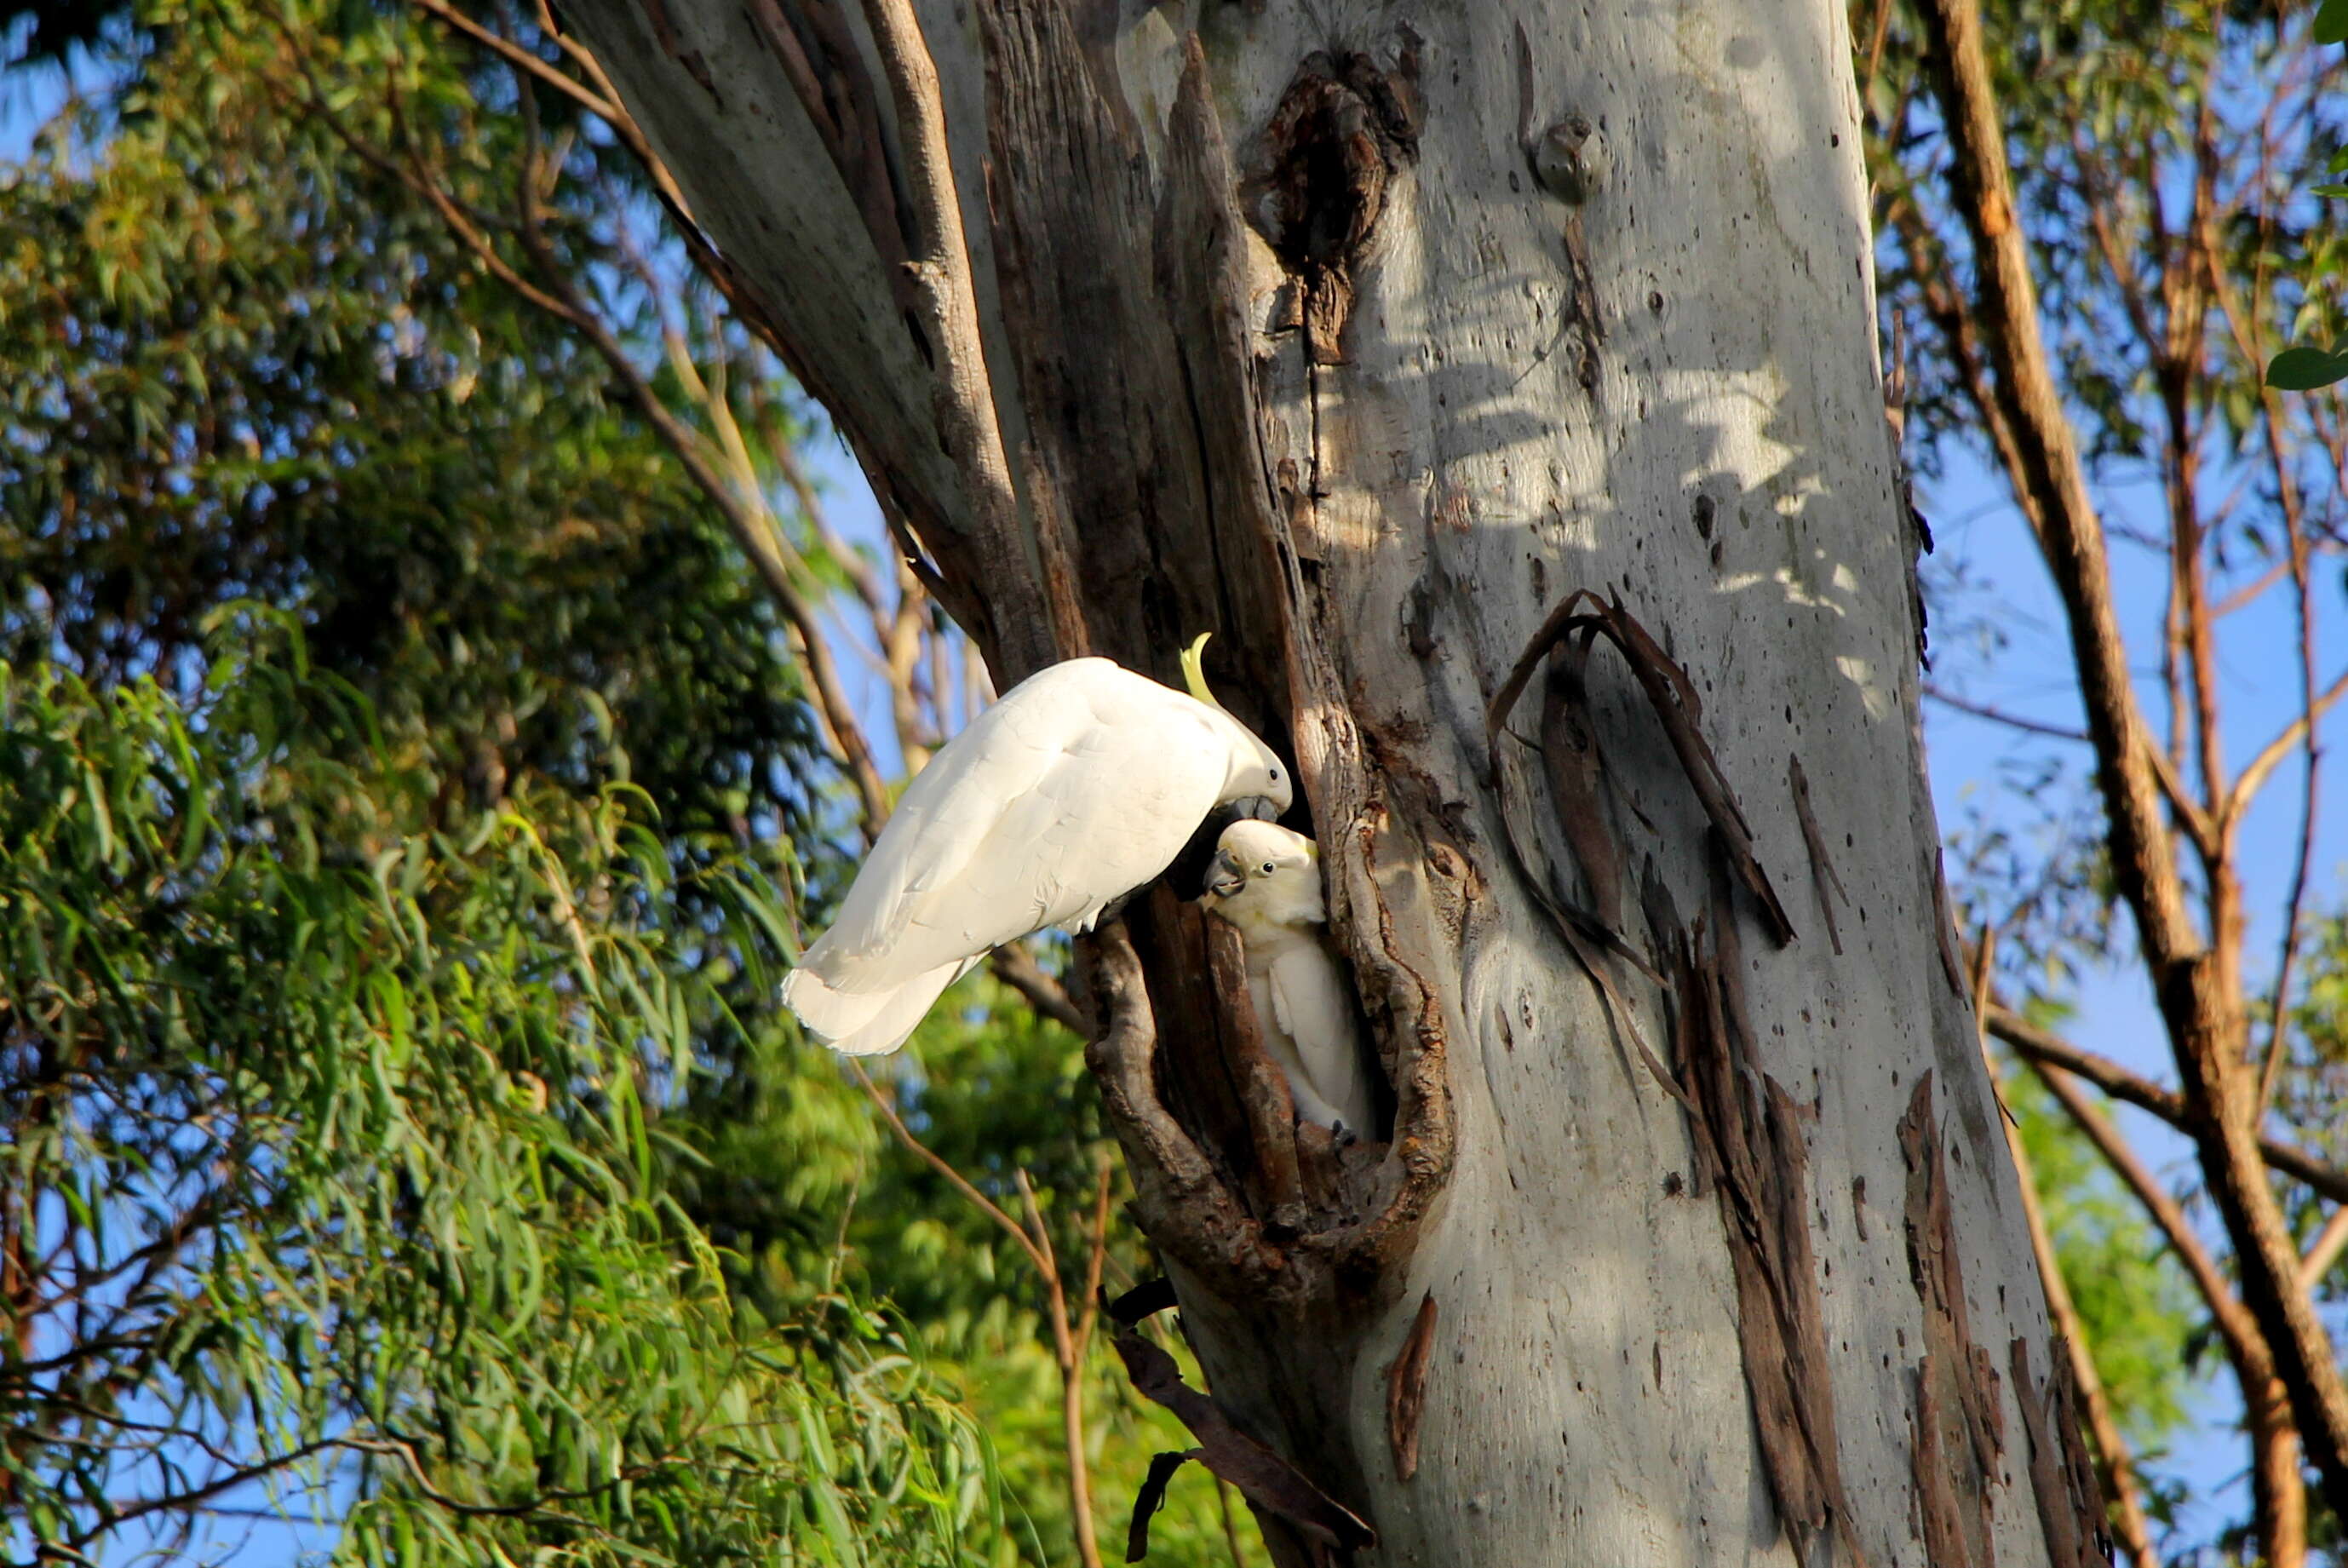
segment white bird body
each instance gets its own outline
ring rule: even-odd
[[[857,875],[835,921],[783,981],[782,998],[815,1036],[846,1054],[874,1054],[897,1048],[943,990],[997,946],[1050,926],[1087,931],[1109,903],[1162,873],[1202,820],[1220,805],[1261,798],[1285,810],[1292,789],[1270,748],[1221,709],[1096,656],[1056,664],[1023,681],[942,748],[908,787]]]
[[[1234,821],[1220,836],[1215,871],[1210,877],[1210,908],[1241,932],[1246,953],[1250,997],[1266,1048],[1286,1076],[1299,1117],[1367,1139],[1375,1136],[1375,1110],[1357,1016],[1328,933],[1317,846],[1303,836],[1268,822]]]

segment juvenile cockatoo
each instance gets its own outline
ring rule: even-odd
[[[1053,925],[1086,932],[1112,902],[1163,873],[1210,812],[1225,804],[1274,817],[1292,803],[1292,783],[1272,751],[1206,695],[1196,643],[1182,659],[1192,696],[1095,656],[1056,664],[1023,681],[944,746],[909,786],[856,877],[832,926],[810,945],[781,985],[781,997],[813,1035],[844,1054],[893,1051],[911,1032],[939,995],[995,947]]]
[[[1266,1047],[1287,1078],[1300,1117],[1365,1138],[1375,1137],[1374,1108],[1356,1014],[1330,941],[1317,845],[1311,839],[1270,822],[1242,820],[1223,830],[1207,882],[1207,907],[1240,930],[1245,947],[1251,1000]]]

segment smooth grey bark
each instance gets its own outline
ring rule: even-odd
[[[922,201],[920,80],[891,67],[892,0],[583,0],[570,15],[595,47],[788,359],[848,432],[894,521],[1004,684],[1051,657],[1100,651],[1170,679],[1179,645],[1211,629],[1210,669],[1234,708],[1294,757],[1332,874],[1332,910],[1396,1099],[1393,1141],[1340,1152],[1289,1133],[1231,1007],[1228,944],[1162,889],[1090,954],[1104,1037],[1092,1056],[1193,1342],[1227,1412],[1376,1531],[1378,1564],[2094,1562],[2099,1523],[1941,901],[1916,727],[1914,539],[1882,413],[1857,109],[1841,15],[1830,0],[1689,0],[1668,7],[988,0],[919,7],[964,234],[960,279],[924,272],[942,228]],[[1578,590],[1580,614],[1495,733],[1487,718],[1522,654]],[[993,507],[957,420],[997,433],[1016,503]],[[967,288],[979,343],[942,339],[935,289]],[[1258,1510],[1284,1562],[1314,1562],[1313,1527]]]

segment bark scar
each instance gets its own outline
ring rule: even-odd
[[[1839,880],[1812,809],[1808,784],[1797,753],[1789,755],[1789,787],[1810,861],[1814,889],[1833,951],[1838,957],[1843,954],[1835,911],[1836,897],[1848,903],[1849,897]]]
[[[1390,75],[1360,51],[1317,51],[1303,60],[1262,134],[1243,194],[1250,219],[1299,284],[1303,322],[1313,365],[1342,364],[1341,337],[1353,304],[1354,266],[1369,247],[1396,172],[1416,159],[1420,116],[1416,82],[1416,50],[1406,48],[1401,67]]]
[[[1386,1398],[1387,1432],[1397,1477],[1406,1481],[1415,1477],[1418,1462],[1418,1442],[1437,1305],[1430,1290],[1425,1294],[1403,1347],[1386,1369],[1387,1394]]]
[[[642,0],[644,10],[654,30],[657,43],[664,52],[682,67],[715,104],[724,107],[705,61],[698,51],[683,49],[664,0]]]
[[[1588,396],[1596,396],[1600,375],[1599,346],[1607,334],[1589,251],[1581,200],[1567,203],[1560,232],[1568,284],[1560,305],[1561,327],[1550,348],[1570,333],[1580,340],[1575,378]],[[1529,38],[1520,18],[1515,24],[1519,98],[1518,139],[1526,168],[1540,187],[1554,191],[1543,144],[1562,138],[1569,159],[1575,155],[1592,130],[1585,116],[1571,115],[1545,135],[1537,129],[1534,76]]]

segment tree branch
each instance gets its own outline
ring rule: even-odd
[[[1011,583],[1040,583],[1020,522],[1020,509],[985,358],[977,315],[973,272],[953,174],[940,84],[910,0],[864,0],[864,10],[893,98],[911,224],[901,283],[921,321],[934,366],[932,407],[940,441],[963,474],[977,525],[981,571],[1001,594]],[[1002,649],[1014,679],[1051,660],[1054,652],[1034,633],[1022,633],[1023,646]],[[997,642],[1022,628],[996,627]]]
[[[2348,671],[2344,671],[2319,692],[2306,708],[2260,749],[2237,777],[2229,792],[2222,815],[2230,824],[2245,810],[2271,773],[2309,733],[2311,715],[2318,721],[2348,693]]]
[[[2023,459],[2022,479],[2043,517],[2042,548],[2065,611],[2107,819],[2110,866],[2133,916],[2181,1077],[2188,1130],[2241,1275],[2244,1303],[2268,1337],[2302,1439],[2333,1508],[2348,1515],[2348,1397],[2333,1345],[2297,1278],[2299,1253],[2262,1169],[2255,1088],[2241,1047],[2246,1031],[2230,907],[2219,898],[2209,947],[2195,930],[2158,802],[2160,786],[2148,760],[2151,735],[2135,699],[2115,603],[2104,536],[2037,321],[2034,286],[2016,210],[1977,0],[1924,0],[1919,7],[1950,142],[1952,194],[1973,242],[1978,308],[1997,374],[1995,395],[2010,418]],[[2223,860],[2209,866],[2213,891],[2231,884]]]
[[[2178,1093],[2146,1080],[2115,1061],[2075,1047],[1993,1002],[1984,1019],[1991,1033],[2027,1058],[2081,1077],[2116,1099],[2147,1111],[2182,1132],[2189,1132],[2183,1099]],[[2265,1163],[2336,1202],[2348,1202],[2348,1171],[2330,1165],[2292,1144],[2261,1135],[2258,1141]]]
[[[2302,1258],[2299,1278],[2302,1288],[2312,1292],[2348,1247],[2348,1203],[2335,1208]]]
[[[1071,1324],[1066,1290],[1056,1267],[1056,1255],[1026,1171],[1022,1167],[1013,1171],[1027,1224],[1046,1264],[1045,1274],[1048,1315],[1062,1386],[1062,1421],[1072,1522],[1080,1568],[1099,1568],[1097,1539],[1092,1511],[1086,1449],[1081,1375],[1084,1344]],[[1097,1293],[1099,1252],[1095,1248],[1088,1259],[1088,1283]],[[1093,1305],[1088,1296],[1086,1306],[1087,1334]],[[1102,1197],[1105,1205],[1107,1171],[1103,1171]]]
[[[1018,1221],[983,1194],[946,1160],[928,1148],[907,1129],[891,1099],[880,1091],[857,1057],[849,1057],[841,1058],[883,1116],[901,1145],[920,1158],[1019,1244],[1039,1274],[1049,1279],[1056,1279],[1056,1269],[1049,1254],[1041,1249]]]
[[[2213,1321],[2236,1356],[2263,1357],[2263,1336],[2233,1291],[2221,1268],[2193,1229],[2176,1199],[2163,1187],[2115,1125],[2083,1091],[2076,1078],[2035,1057],[2024,1057],[2070,1117],[2133,1192],[2185,1268],[2212,1315]]]
[[[597,95],[530,50],[493,32],[443,0],[412,0],[419,8],[520,71],[526,71],[618,129],[628,118],[616,102]]]
[[[1042,968],[1024,944],[1014,943],[994,949],[990,957],[990,967],[996,978],[1019,994],[1037,1015],[1056,1023],[1083,1038],[1090,1034],[1091,1025],[1058,980]]]
[[[537,303],[551,297],[551,311],[586,337],[647,421],[725,521],[788,621],[799,634],[808,678],[823,715],[843,753],[843,760],[860,802],[862,829],[869,842],[876,838],[889,813],[887,791],[839,677],[815,610],[798,587],[768,518],[754,511],[707,461],[695,435],[667,407],[600,316],[585,307],[546,242],[531,211],[524,211],[523,242],[539,271],[549,280],[551,297],[520,283],[524,296]],[[489,249],[476,232],[458,231],[477,254]],[[530,101],[526,77],[518,77],[526,108]]]

